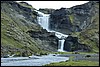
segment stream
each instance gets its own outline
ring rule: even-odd
[[[47,55],[41,56],[37,56],[37,58],[21,57],[17,57],[7,58],[1,58],[1,66],[42,66],[46,64],[49,64],[55,62],[59,62],[69,60],[69,57],[55,56],[54,56],[51,54]]]

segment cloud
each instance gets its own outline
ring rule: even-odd
[[[87,2],[90,2],[88,1],[23,1],[29,3],[30,4],[35,8],[37,9],[42,8],[47,8],[60,9],[62,7],[69,8],[73,6],[83,4]],[[21,1],[16,1],[19,2]]]

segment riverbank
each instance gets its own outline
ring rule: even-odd
[[[80,61],[73,61],[61,62],[53,63],[45,65],[43,66],[99,66],[99,62],[94,61],[82,60]]]
[[[64,56],[69,57],[71,58],[67,61],[62,62],[52,63],[44,65],[45,66],[99,66],[99,54],[64,54],[62,55],[62,54],[58,56]]]

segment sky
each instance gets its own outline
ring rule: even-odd
[[[88,1],[23,1],[29,3],[30,4],[35,8],[37,9],[42,8],[48,8],[59,9],[63,7],[64,8],[69,8],[73,6],[83,4],[87,2],[90,2]],[[22,1],[18,1],[16,2],[20,2]]]

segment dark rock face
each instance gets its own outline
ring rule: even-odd
[[[50,22],[50,29],[51,29],[62,32],[63,33],[65,33],[67,31],[69,33],[71,33],[68,31],[71,31],[71,28],[70,28],[72,25],[66,11],[67,10],[63,8],[59,10],[56,10],[51,14],[50,19],[51,17]],[[66,31],[64,31],[65,29]]]
[[[82,31],[82,30],[87,28],[91,23],[91,17],[95,14],[99,12],[97,8],[96,8],[93,6],[97,3],[95,2],[88,2],[88,3],[81,5],[75,6],[71,8],[66,9],[68,8],[62,8],[58,10],[56,10],[51,14],[50,19],[51,17],[50,22],[50,29],[57,30],[57,31],[61,31],[63,33],[69,34],[69,32],[78,32]],[[65,32],[61,30],[67,30]],[[96,9],[92,11],[93,8],[94,8]]]
[[[44,9],[40,8],[39,11],[44,13],[45,14],[49,14],[54,13],[52,12],[56,9],[47,9],[49,8]]]
[[[99,38],[99,32],[98,34],[99,30],[99,2],[97,1],[90,1],[90,2],[80,5],[75,6],[67,9],[68,8],[62,8],[54,11],[50,16],[50,29],[53,30],[58,31],[64,34],[67,34],[72,36],[76,36],[78,39],[78,41],[79,43],[87,45],[91,47],[91,50],[96,51],[98,51],[99,45],[99,40],[98,36]]]
[[[64,46],[64,50],[67,51],[80,51],[84,52],[85,50],[85,52],[90,51],[90,47],[88,47],[88,46],[84,44],[80,44],[78,41],[78,38],[76,37],[68,36],[65,40]]]
[[[38,44],[40,41],[40,46],[38,47],[42,47],[40,48],[45,50],[52,51],[57,51],[58,41],[58,39],[55,35],[55,33],[52,33],[48,32],[44,29],[40,31],[34,31],[30,30],[26,32],[30,34],[29,35],[33,38],[35,38],[35,41],[36,39]],[[38,42],[38,40],[39,40],[39,41]]]
[[[66,34],[68,34],[72,32],[79,32],[86,28],[90,23],[91,19],[90,21],[90,17],[91,15],[90,10],[92,7],[91,3],[87,3],[87,4],[75,6],[71,8],[67,9],[66,8],[62,8],[58,10],[56,10],[52,13],[50,19],[51,17],[50,22],[50,29],[56,30]]]

